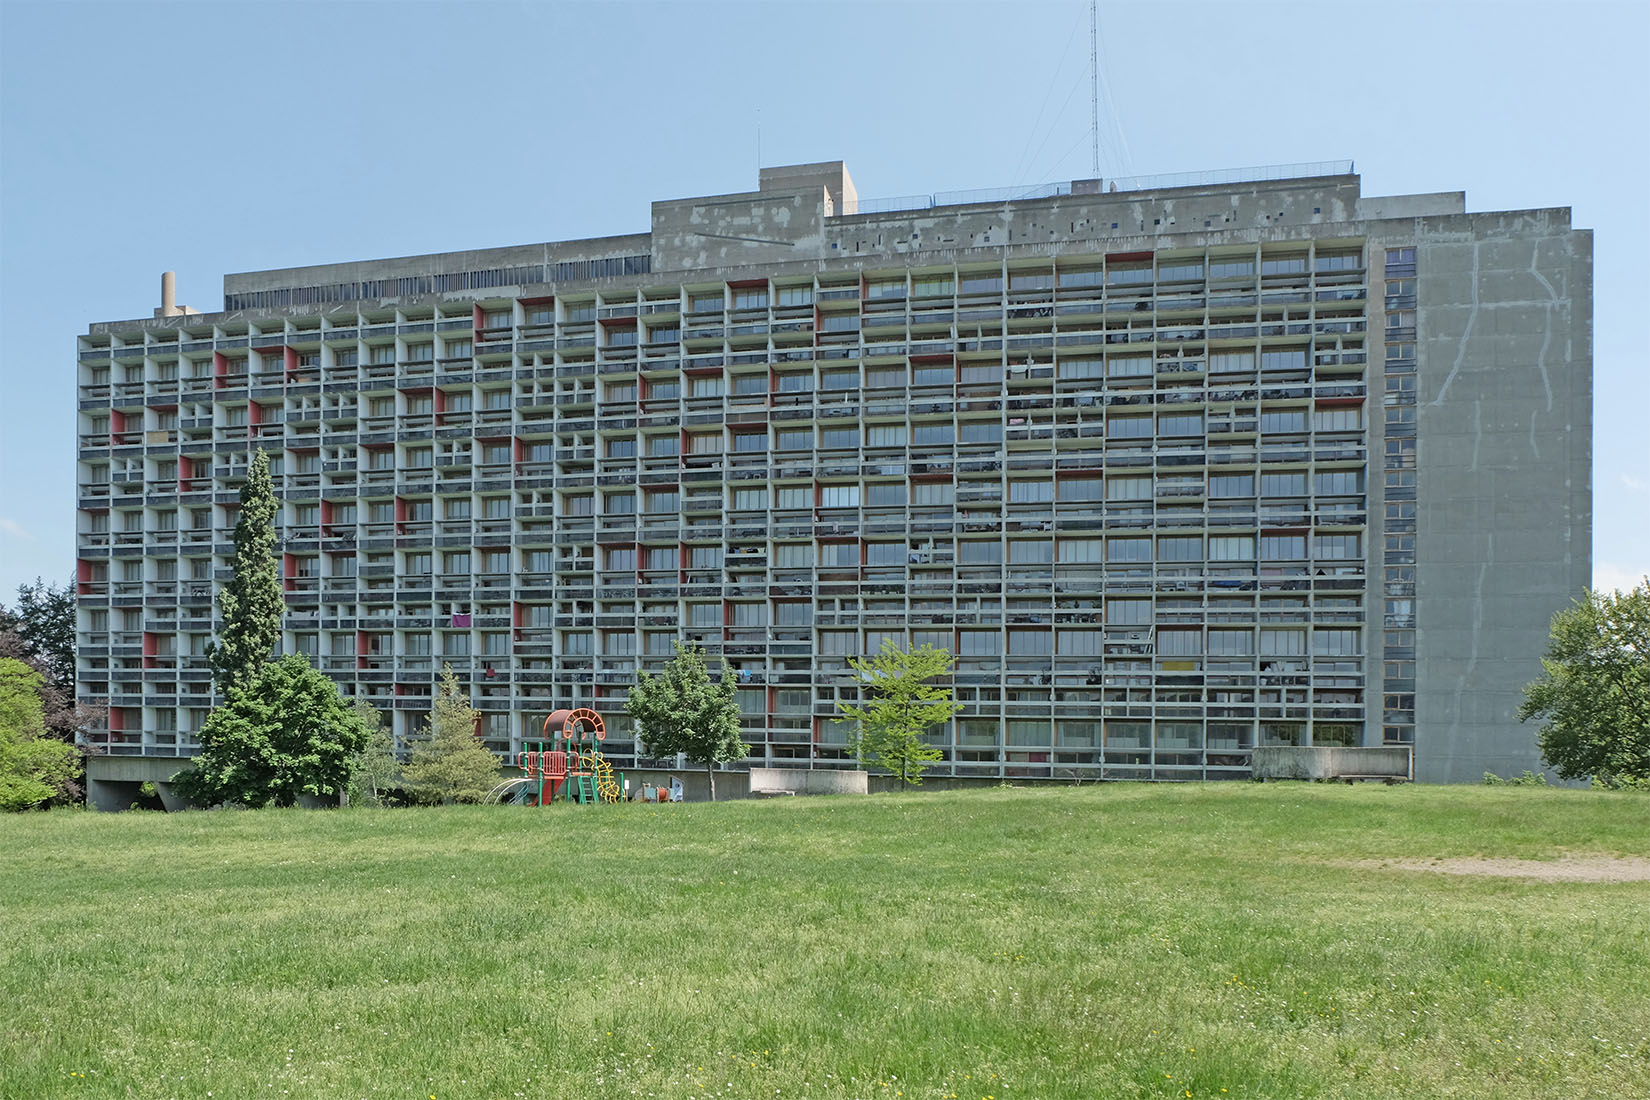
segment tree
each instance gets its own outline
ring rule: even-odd
[[[233,535],[235,548],[232,579],[218,594],[221,620],[218,640],[208,645],[207,654],[217,691],[227,700],[256,680],[279,639],[283,607],[283,593],[277,571],[275,521],[277,503],[272,488],[267,457],[260,448],[255,455],[240,493],[240,509]]]
[[[1650,578],[1627,593],[1589,591],[1582,600],[1553,616],[1549,646],[1542,660],[1543,676],[1525,688],[1525,701],[1517,713],[1521,720],[1544,719],[1539,741],[1545,762],[1566,780],[1592,776],[1606,786],[1650,782]]]
[[[10,609],[0,606],[0,630],[13,630],[26,646],[29,656],[39,662],[39,670],[61,691],[66,688],[69,695],[73,694],[76,636],[75,598],[73,584],[67,583],[60,586],[48,585],[38,576],[34,583],[19,585],[16,608]]]
[[[467,690],[458,680],[450,665],[444,664],[439,691],[423,733],[415,742],[408,761],[402,768],[403,782],[417,801],[424,803],[480,802],[499,781],[499,760],[477,737],[479,714],[471,704]]]
[[[849,662],[872,698],[867,706],[838,702],[842,717],[835,720],[858,723],[850,744],[863,765],[880,767],[898,774],[902,784],[918,785],[928,763],[941,759],[943,754],[928,742],[929,730],[950,720],[962,707],[952,701],[951,688],[930,682],[952,675],[952,655],[926,644],[908,654],[885,637],[880,653],[869,658],[850,658]]]
[[[40,693],[44,682],[43,674],[16,658],[0,658],[0,811],[20,811],[55,802],[67,802],[78,796],[79,756],[71,746],[47,736],[44,711]]]
[[[76,700],[75,665],[75,608],[73,584],[49,585],[37,578],[33,584],[19,585],[17,605],[11,610],[0,605],[0,657],[21,660],[43,676],[38,691],[42,705],[47,736],[72,744],[80,740],[81,731],[104,720],[105,708],[79,705]]]
[[[736,685],[724,666],[716,681],[711,680],[703,649],[694,643],[675,641],[676,655],[657,676],[643,670],[627,696],[626,713],[634,721],[638,736],[651,755],[682,755],[706,767],[711,799],[715,801],[714,765],[745,758],[750,748],[740,737],[740,713],[734,697]]]
[[[351,707],[362,723],[366,736],[362,749],[351,758],[350,769],[351,778],[349,788],[351,801],[372,805],[381,805],[384,791],[400,784],[399,764],[395,757],[393,739],[380,711],[364,699],[356,699]]]
[[[198,734],[202,748],[192,767],[173,776],[175,789],[200,804],[237,803],[252,808],[294,805],[299,796],[336,797],[347,788],[352,757],[361,751],[368,737],[360,718],[328,677],[311,667],[306,657],[294,654],[261,667],[248,687],[235,689],[227,703],[212,712]]]

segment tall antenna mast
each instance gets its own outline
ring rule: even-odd
[[[1100,179],[1100,161],[1098,115],[1098,88],[1099,84],[1097,44],[1098,36],[1097,0],[1089,0],[1091,42],[1090,57],[1091,79],[1091,126],[1092,178]]]

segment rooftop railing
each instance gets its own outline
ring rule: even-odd
[[[1351,159],[1278,165],[1257,166],[1211,171],[1104,178],[1098,181],[1098,190],[1105,193],[1212,186],[1354,174],[1355,168]],[[1065,196],[1073,193],[1073,182],[1058,182],[1012,187],[938,192],[932,194],[861,200],[856,203],[846,203],[838,213],[845,216],[875,214],[957,205],[990,204]]]

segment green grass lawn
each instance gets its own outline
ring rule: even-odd
[[[1565,790],[1224,784],[1016,790],[651,806],[102,815],[55,812],[0,820],[0,1097],[850,1097],[889,1098],[1650,1097],[1650,882],[1556,883],[1351,866],[1357,859],[1650,854],[1650,797]]]

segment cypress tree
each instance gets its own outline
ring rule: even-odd
[[[284,602],[277,570],[275,520],[277,502],[273,492],[267,456],[260,447],[254,457],[240,493],[240,509],[234,532],[235,551],[232,580],[219,591],[220,624],[218,641],[209,645],[207,652],[215,687],[226,701],[252,685],[271,656],[280,633]]]

